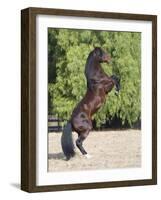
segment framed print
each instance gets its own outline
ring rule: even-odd
[[[28,8],[21,11],[21,189],[28,192],[37,192],[115,187],[149,185],[157,184],[157,16],[151,15],[84,11],[38,8]]]

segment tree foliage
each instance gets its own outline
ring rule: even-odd
[[[140,89],[141,81],[141,37],[140,33],[128,32],[112,32],[104,31],[82,30],[56,29],[49,28],[48,33],[48,80],[49,84],[48,91],[48,108],[49,112],[66,120],[69,119],[73,109],[85,94],[86,90],[86,80],[84,74],[85,63],[89,53],[95,45],[101,47],[111,55],[112,60],[110,64],[102,64],[105,71],[110,75],[115,74],[121,78],[121,90],[119,96],[115,96],[114,90],[108,94],[104,105],[94,117],[98,126],[102,123],[115,117],[121,118],[122,124],[126,122],[131,125],[139,119],[141,115]]]

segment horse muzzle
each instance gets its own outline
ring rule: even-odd
[[[110,63],[109,62],[111,61],[111,57],[109,55],[105,54],[102,56],[102,62]]]

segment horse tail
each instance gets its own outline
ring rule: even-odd
[[[63,130],[63,132],[61,138],[61,144],[63,152],[67,159],[68,160],[75,155],[73,140],[72,133],[72,127],[71,122],[68,122],[65,126]]]

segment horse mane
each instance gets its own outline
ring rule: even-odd
[[[85,71],[84,71],[87,81],[88,82],[88,75],[90,71],[90,63],[94,61],[92,60],[93,52],[93,51],[91,51],[88,56],[87,59],[85,66]],[[88,83],[87,83],[87,84],[88,84]]]
[[[97,48],[100,48],[98,47],[94,47],[96,48],[90,52],[87,58],[87,60],[85,66],[85,75],[87,79],[88,82],[88,74],[90,73],[92,62],[94,62],[93,54],[95,49]],[[98,65],[100,66],[99,62]]]

